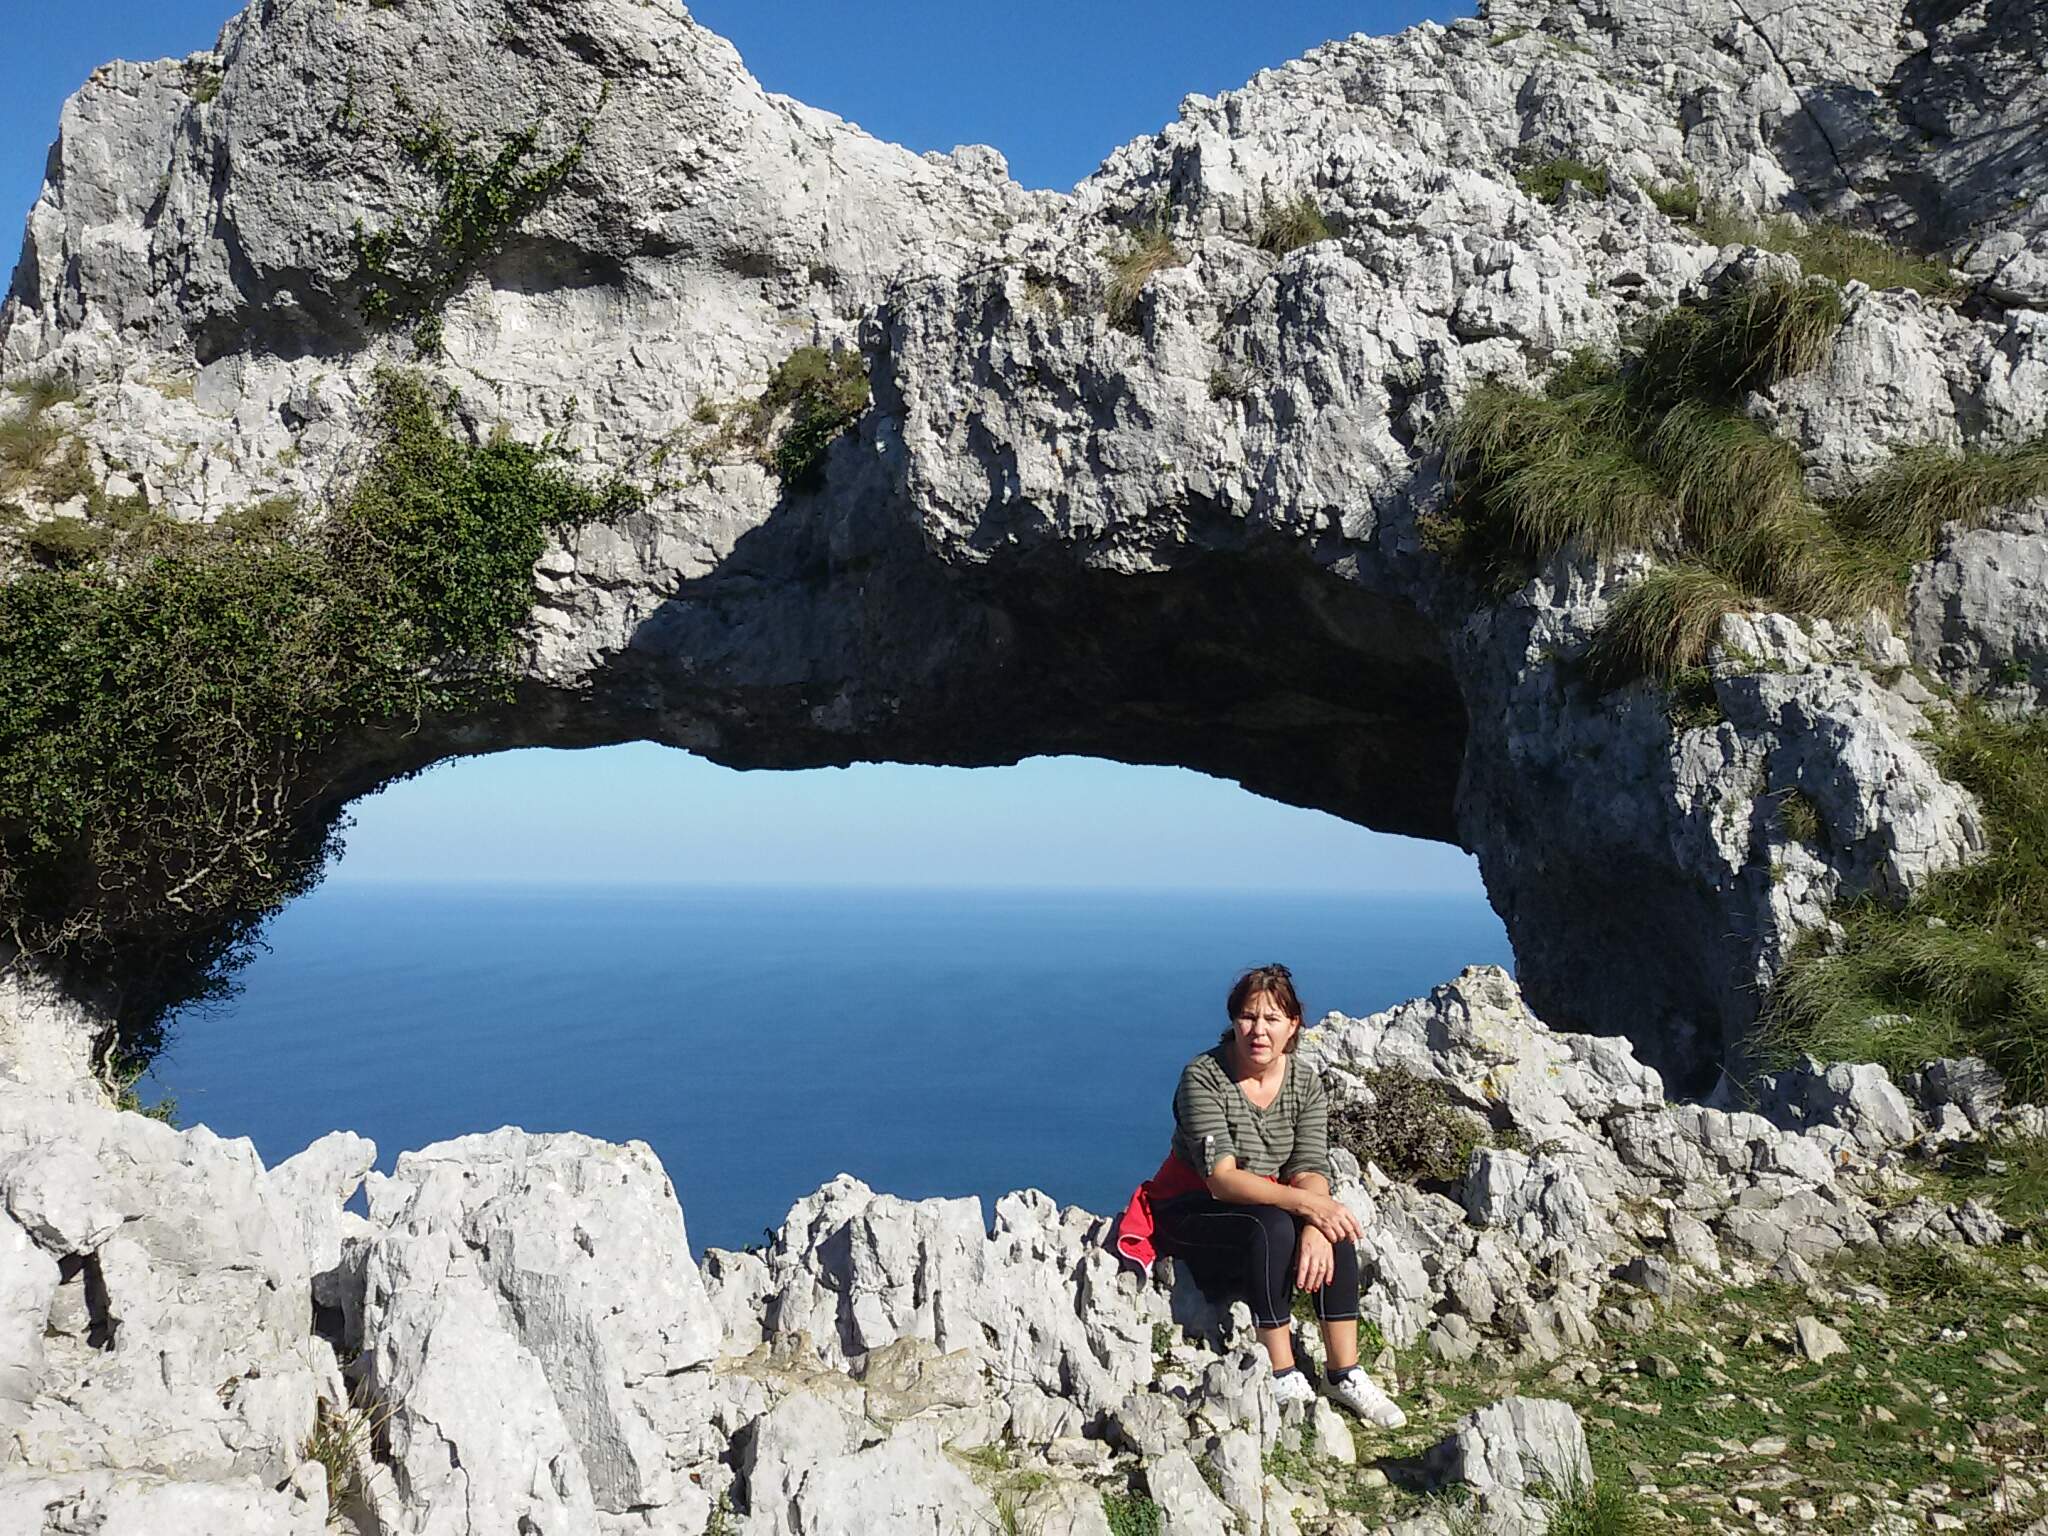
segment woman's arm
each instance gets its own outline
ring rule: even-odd
[[[1225,1203],[1275,1205],[1297,1216],[1306,1215],[1307,1203],[1301,1199],[1300,1187],[1291,1183],[1281,1184],[1239,1168],[1234,1156],[1227,1155],[1217,1159],[1214,1169],[1205,1179],[1210,1195]]]

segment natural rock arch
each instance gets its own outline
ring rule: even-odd
[[[61,371],[84,392],[52,412],[98,473],[183,518],[209,518],[280,490],[318,501],[353,472],[374,367],[423,362],[459,388],[470,431],[554,439],[650,489],[648,506],[616,526],[584,528],[547,554],[513,705],[345,742],[304,809],[310,832],[384,779],[455,753],[649,738],[743,767],[875,759],[980,764],[1051,750],[1190,766],[1381,829],[1453,841],[1477,853],[1534,1006],[1559,1026],[1628,1033],[1679,1082],[1698,1082],[1740,1038],[1785,947],[1843,891],[1909,888],[1972,847],[1974,809],[1921,755],[1915,700],[1884,678],[1908,656],[1880,623],[1853,635],[1758,621],[1713,682],[1721,723],[1681,729],[1647,687],[1600,695],[1570,665],[1632,563],[1561,558],[1504,605],[1483,604],[1427,550],[1424,521],[1443,496],[1433,435],[1475,381],[1532,378],[1739,265],[1674,226],[1642,189],[1683,178],[1750,207],[1854,201],[1937,242],[1989,206],[1968,125],[2009,130],[2035,108],[1901,42],[1906,7],[1837,30],[1789,12],[1760,33],[1738,9],[1703,0],[1610,36],[1569,5],[1494,4],[1486,20],[1336,43],[1118,152],[1069,198],[1019,189],[991,150],[918,157],[758,88],[728,46],[682,16],[627,0],[424,0],[367,10],[310,1],[252,6],[207,56],[104,70],[70,104],[0,329],[0,365],[16,378]],[[2024,318],[2041,219],[2021,212],[1983,252],[1986,303],[1969,317],[1896,294],[1858,295],[1829,371],[1776,388],[1757,408],[1799,442],[1816,479],[1847,478],[1898,442],[2012,439],[2041,427],[2048,340]],[[820,489],[786,489],[723,424],[799,344],[859,348],[874,404],[830,450]],[[552,178],[486,241],[452,236],[431,147],[474,143],[483,157],[524,135]],[[1591,147],[1613,163],[1613,190],[1544,203],[1516,185],[1518,164]],[[1102,297],[1135,228],[1162,218],[1179,246],[1116,323]],[[1277,255],[1254,240],[1271,200],[1311,192],[1336,238]],[[1887,158],[1904,93],[1941,97],[1955,127],[1933,150]],[[1769,796],[1796,785],[1839,831],[1824,851],[1794,845],[1771,820]],[[1863,123],[1855,193],[1819,104]],[[51,1016],[15,976],[15,1048]],[[1942,44],[1974,59],[2026,41],[1980,28]],[[1950,198],[1918,198],[1929,156],[1956,169]]]

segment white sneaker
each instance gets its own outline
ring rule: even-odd
[[[1336,1404],[1368,1422],[1385,1429],[1398,1429],[1405,1425],[1407,1418],[1403,1410],[1360,1368],[1339,1381],[1326,1383],[1326,1393]]]
[[[1274,1394],[1277,1403],[1283,1406],[1309,1404],[1314,1400],[1315,1391],[1304,1373],[1298,1369],[1286,1375],[1274,1375]]]

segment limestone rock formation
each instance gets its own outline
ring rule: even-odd
[[[1060,750],[1198,767],[1272,796],[1475,850],[1534,1002],[1559,1023],[1630,1036],[1676,1082],[1705,1087],[1794,938],[1854,892],[1902,893],[1978,848],[1976,809],[1929,764],[1909,653],[1885,625],[1738,624],[1711,679],[1721,723],[1676,725],[1650,686],[1594,691],[1573,662],[1641,563],[1563,555],[1504,604],[1481,603],[1424,548],[1417,525],[1443,498],[1437,436],[1472,384],[1533,381],[1682,297],[1756,269],[1754,253],[1705,245],[1650,195],[1681,183],[1733,206],[1847,216],[1949,253],[1977,286],[1961,308],[1853,284],[1831,358],[1748,403],[1798,446],[1815,489],[1841,489],[1902,445],[2009,447],[2048,426],[2042,19],[2024,0],[1840,11],[1795,0],[1491,0],[1480,19],[1331,43],[1117,151],[1069,197],[1019,189],[991,149],[916,156],[758,87],[729,46],[672,8],[625,0],[280,0],[243,11],[206,54],[101,70],[69,104],[0,326],[5,377],[65,376],[81,393],[46,412],[108,489],[199,520],[281,493],[322,505],[356,468],[374,369],[416,363],[458,387],[469,430],[556,441],[653,493],[643,512],[572,536],[544,556],[516,706],[350,743],[304,803],[315,829],[388,776],[456,752],[653,738],[742,767],[881,759],[982,764]],[[1922,575],[1913,652],[1964,684],[2032,665],[2042,577],[2022,522],[2015,550],[1971,534]],[[729,423],[799,344],[856,350],[874,405],[826,456],[819,486],[784,485]],[[465,146],[544,175],[516,220],[467,242],[447,234],[431,164]],[[1169,232],[1181,259],[1112,305],[1111,272],[1135,228]],[[1255,240],[1275,203],[1311,198],[1332,236],[1278,256]],[[1564,154],[1604,166],[1607,188],[1536,197],[1516,173]],[[1810,794],[1837,836],[1795,846],[1767,813],[1787,787]],[[97,1026],[92,978],[71,978],[77,1016],[35,1053],[80,1056]],[[46,1040],[58,1016],[25,994],[0,999],[0,1039]]]
[[[390,1177],[367,1171],[375,1149],[343,1132],[266,1171],[247,1143],[0,1083],[0,1509],[10,1533],[315,1532],[333,1518],[360,1532],[776,1533],[987,1530],[1005,1507],[1086,1536],[1107,1531],[1101,1493],[1141,1489],[1175,1530],[1303,1532],[1331,1513],[1273,1459],[1311,1444],[1342,1461],[1356,1452],[1329,1403],[1281,1404],[1243,1299],[1208,1297],[1169,1259],[1149,1278],[1118,1266],[1108,1219],[1025,1190],[1000,1199],[988,1227],[978,1201],[882,1196],[844,1175],[798,1202],[765,1249],[692,1258],[678,1198],[646,1146],[504,1129],[402,1153]],[[1812,1290],[1817,1261],[1846,1245],[2004,1244],[2013,1234],[1982,1204],[1895,1196],[1908,1149],[2042,1128],[2040,1107],[2008,1104],[1981,1062],[1941,1062],[1902,1085],[1872,1067],[1780,1073],[1755,1113],[1673,1103],[1623,1040],[1550,1031],[1500,970],[1480,967],[1418,1000],[1363,1020],[1329,1015],[1302,1046],[1339,1101],[1360,1093],[1363,1072],[1407,1071],[1486,1117],[1492,1130],[1454,1189],[1420,1188],[1338,1153],[1336,1194],[1360,1216],[1364,1314],[1395,1349],[1421,1342],[1437,1359],[1553,1362],[1640,1328],[1658,1303],[1775,1276]],[[1426,1461],[1432,1476],[1464,1484],[1500,1532],[1542,1530],[1550,1497],[1591,1480],[1583,1431],[1566,1405],[1511,1396],[1468,1417]],[[1809,1318],[1799,1347],[1826,1351],[1825,1324]],[[1391,1353],[1368,1365],[1402,1393]],[[367,1177],[368,1217],[343,1209]]]

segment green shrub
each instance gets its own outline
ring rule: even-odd
[[[1102,1508],[1113,1536],[1159,1536],[1162,1523],[1160,1510],[1149,1496],[1135,1492],[1118,1492],[1105,1490],[1101,1496]]]
[[[581,123],[558,154],[533,164],[545,123],[539,120],[514,133],[489,155],[454,137],[438,115],[399,137],[399,147],[435,188],[434,207],[375,233],[358,221],[354,227],[355,280],[362,293],[363,314],[374,326],[411,326],[416,344],[427,354],[440,350],[440,309],[472,271],[498,249],[505,237],[567,181],[585,154],[596,122],[595,113]]]
[[[1368,1072],[1362,1077],[1372,1102],[1346,1101],[1331,1106],[1329,1132],[1332,1143],[1346,1147],[1361,1163],[1374,1162],[1391,1178],[1452,1184],[1463,1180],[1471,1152],[1486,1141],[1486,1124],[1474,1113],[1456,1104],[1445,1086],[1398,1068]]]
[[[1283,255],[1306,246],[1333,238],[1333,233],[1319,207],[1309,195],[1303,194],[1279,204],[1268,198],[1263,201],[1261,220],[1254,242],[1257,248],[1276,255]]]
[[[797,349],[774,370],[761,397],[755,402],[741,436],[764,449],[787,489],[809,489],[821,482],[824,456],[832,441],[865,411],[872,396],[862,357],[854,352],[833,353],[815,345]],[[778,421],[783,425],[771,447],[766,440]]]
[[[375,452],[361,480],[315,536],[296,541],[208,534],[134,547],[116,539],[100,558],[24,575],[0,589],[0,934],[59,974],[67,968],[124,978],[115,1067],[147,1061],[168,1010],[223,993],[268,915],[316,882],[333,847],[326,775],[312,766],[349,731],[386,726],[409,730],[431,713],[470,710],[510,692],[515,640],[534,599],[533,568],[551,532],[621,513],[636,502],[624,485],[584,486],[532,449],[505,442],[472,448],[449,433],[445,405],[418,377],[387,372],[378,379]]]
[[[1162,223],[1133,234],[1124,245],[1109,258],[1110,273],[1106,294],[1106,307],[1112,327],[1127,331],[1136,329],[1139,300],[1145,286],[1156,272],[1184,264],[1185,258]]]
[[[1809,1053],[1825,1060],[1878,1061],[1900,1075],[1937,1056],[1980,1055],[2008,1077],[2017,1096],[2038,1101],[2048,1094],[2048,949],[2039,942],[2048,934],[2048,715],[2006,720],[1967,700],[1933,739],[1942,772],[1972,792],[1984,811],[1988,847],[1977,861],[1932,877],[1910,903],[1895,910],[1868,898],[1836,909],[1844,937],[1833,953],[1811,938],[1796,949],[1774,983],[1758,1038],[1765,1059],[1789,1062]]]
[[[1516,180],[1524,192],[1539,201],[1550,204],[1558,201],[1568,183],[1576,182],[1593,195],[1605,197],[1609,189],[1609,174],[1605,166],[1595,166],[1568,156],[1555,156],[1533,164],[1517,172]]]
[[[222,514],[216,520],[214,526],[218,532],[231,538],[275,541],[286,537],[295,531],[299,522],[300,500],[296,495],[285,494],[269,497]]]

